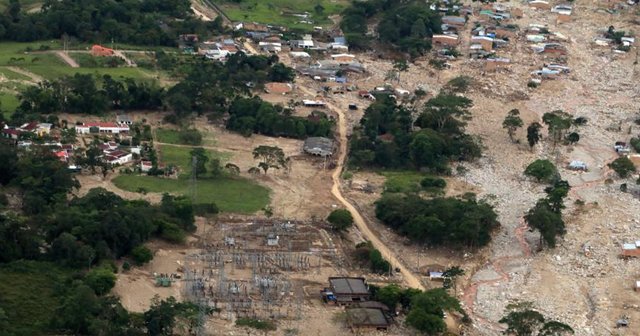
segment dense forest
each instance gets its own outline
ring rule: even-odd
[[[372,47],[367,25],[370,19],[374,17],[379,19],[376,29],[377,39],[385,45],[390,45],[415,57],[423,54],[431,49],[430,37],[435,33],[441,32],[441,18],[437,13],[429,9],[425,4],[414,1],[404,2],[389,0],[374,0],[372,1],[353,1],[351,6],[344,10],[342,14],[341,28],[350,44],[354,49],[367,49]]]
[[[385,196],[376,202],[376,216],[386,224],[401,234],[406,236],[415,242],[432,246],[463,247],[475,248],[484,246],[490,242],[492,231],[498,227],[497,216],[489,204],[477,201],[473,198],[462,199],[454,198],[442,198],[424,199],[416,195],[401,195],[395,194]]]
[[[229,108],[230,117],[227,122],[227,128],[247,136],[253,133],[262,134],[272,136],[279,136],[304,139],[308,136],[320,136],[325,137],[330,135],[333,122],[328,119],[326,114],[318,111],[314,112],[310,118],[291,116],[291,110],[279,105],[274,105],[257,97],[245,98],[239,97],[232,102]]]
[[[83,42],[106,43],[114,40],[118,43],[176,46],[179,34],[193,33],[209,36],[212,32],[221,30],[222,26],[220,20],[208,22],[199,19],[192,14],[189,0],[126,0],[122,1],[108,0],[68,0],[58,1],[48,0],[44,2],[40,11],[28,12],[22,7],[19,0],[10,0],[4,13],[0,14],[0,40],[10,40],[22,42],[61,38],[65,36],[73,37]]]
[[[382,97],[367,108],[358,128],[354,130],[350,145],[351,155],[351,164],[361,167],[382,168],[406,168],[438,173],[445,173],[449,171],[448,163],[452,160],[471,160],[481,155],[481,148],[477,141],[466,133],[464,128],[470,116],[468,109],[472,104],[471,100],[455,95],[442,93],[428,101],[420,113],[406,106],[396,104],[394,98]],[[412,117],[418,113],[415,123]]]
[[[165,195],[159,205],[152,205],[145,201],[128,201],[103,189],[93,189],[81,197],[67,198],[79,185],[64,163],[45,148],[23,151],[7,144],[0,144],[0,183],[4,186],[0,195],[0,263],[0,280],[9,281],[15,277],[24,279],[20,290],[0,286],[0,335],[55,333],[88,334],[141,334],[145,331],[152,334],[151,317],[145,315],[137,328],[116,298],[105,296],[115,284],[115,267],[112,261],[125,257],[133,263],[147,263],[153,256],[143,243],[154,236],[172,242],[183,242],[186,232],[194,231],[194,207],[188,198]],[[53,291],[44,294],[40,300],[15,299],[29,290],[30,286],[42,286]],[[157,303],[158,308],[171,305],[174,316],[190,307],[166,301]],[[50,283],[28,282],[30,278],[39,279],[50,275]],[[4,319],[21,323],[3,324]],[[54,306],[46,305],[53,296]],[[43,315],[31,316],[38,311]],[[168,324],[175,318],[169,316]]]

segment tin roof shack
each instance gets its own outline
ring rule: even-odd
[[[334,141],[328,138],[320,137],[311,137],[306,139],[303,145],[303,152],[313,155],[324,157],[333,155],[334,151]]]
[[[441,46],[454,47],[458,45],[460,41],[460,40],[458,35],[448,34],[437,34],[432,36],[432,43],[437,46]]]
[[[581,161],[575,160],[574,160],[570,162],[568,166],[568,169],[576,171],[587,171],[587,164]]]
[[[382,309],[378,308],[350,308],[346,310],[347,322],[352,331],[384,330],[387,330],[390,324]]]
[[[368,301],[370,298],[370,294],[364,278],[360,277],[329,277],[329,290],[334,294],[337,304],[350,304],[356,302]]]
[[[551,6],[549,2],[548,1],[540,0],[531,0],[533,1],[529,1],[528,6],[534,8],[544,10],[550,10],[551,8]]]
[[[621,258],[635,258],[640,256],[640,241],[636,241],[633,243],[625,243],[622,245],[622,249],[620,255]]]
[[[471,42],[472,45],[480,45],[482,50],[485,51],[489,52],[493,50],[493,43],[494,39],[488,36],[473,36]]]
[[[198,47],[198,43],[199,39],[197,34],[180,34],[178,40],[179,49],[186,52],[195,52],[197,47]]]
[[[499,26],[491,27],[487,29],[488,32],[492,32],[496,37],[510,40],[516,38],[517,34],[517,26],[507,25],[505,26]]]

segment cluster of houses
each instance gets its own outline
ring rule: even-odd
[[[18,127],[13,127],[6,125],[4,125],[1,133],[3,138],[8,139],[14,140],[18,140],[23,138],[22,134],[29,134],[37,137],[41,137],[51,134],[51,132],[54,124],[48,123],[30,122],[22,125]]]
[[[329,277],[329,287],[324,288],[321,292],[322,299],[325,303],[346,306],[347,323],[352,330],[364,331],[371,330],[387,330],[393,320],[393,316],[389,308],[380,302],[372,301],[368,286],[364,278],[360,277]]]

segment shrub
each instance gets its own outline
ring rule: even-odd
[[[242,326],[251,328],[264,331],[273,331],[277,329],[274,323],[270,321],[263,320],[250,318],[240,318],[236,320],[236,326]]]
[[[539,85],[540,84],[534,81],[530,81],[527,83],[527,87],[532,88],[537,88]]]
[[[329,216],[327,217],[327,221],[331,223],[333,229],[335,230],[342,231],[348,228],[353,225],[353,219],[352,215],[348,210],[344,209],[338,209],[331,212]]]
[[[470,86],[472,81],[471,77],[467,76],[458,76],[449,81],[446,85],[447,89],[453,92],[466,92],[469,87]]]
[[[131,268],[131,266],[129,262],[125,261],[122,266],[123,271],[129,271]]]
[[[640,153],[640,138],[635,138],[635,137],[630,139],[630,144],[634,149],[636,152]]]
[[[442,189],[446,187],[446,182],[443,178],[427,176],[421,180],[420,185],[424,188],[438,188]]]
[[[150,250],[146,247],[142,245],[139,245],[132,250],[131,255],[137,265],[141,265],[146,263],[152,260],[153,258],[153,254],[151,250]]]
[[[609,164],[608,163],[608,167],[612,169],[622,178],[626,178],[632,173],[636,171],[635,165],[633,163],[629,158],[623,156],[618,158]]]
[[[180,143],[183,144],[192,145],[197,146],[202,144],[202,135],[198,130],[194,129],[184,129],[179,132]]]
[[[547,160],[540,160],[540,159],[533,162],[525,169],[524,174],[528,176],[534,177],[539,182],[543,181],[550,182],[558,176],[558,172],[554,164]]]

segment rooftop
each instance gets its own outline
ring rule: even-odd
[[[384,314],[382,310],[377,308],[353,308],[347,310],[348,319],[352,325],[357,326],[370,326],[374,327],[379,326],[387,326],[389,323]]]
[[[341,294],[369,294],[368,290],[366,286],[364,278],[348,277],[330,277],[329,281],[334,293],[338,295]]]

